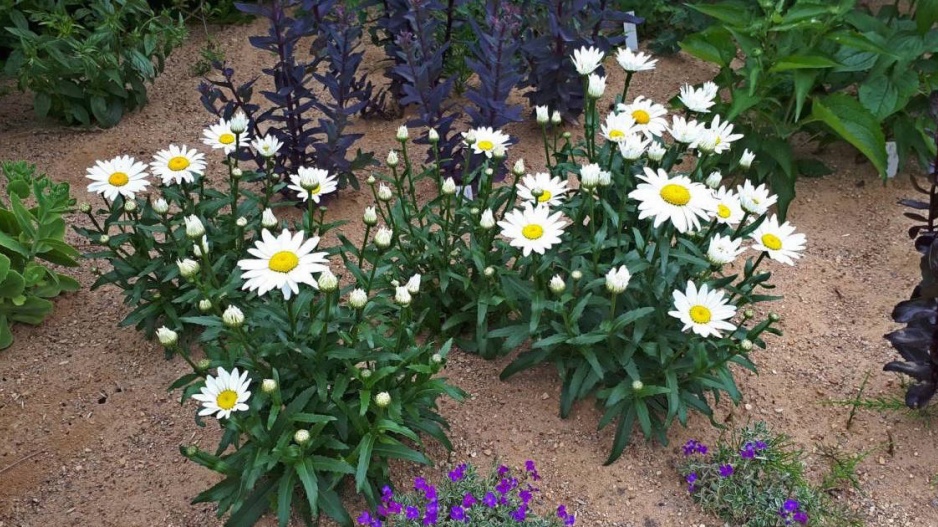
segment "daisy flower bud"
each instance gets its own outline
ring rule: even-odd
[[[207,312],[211,310],[213,306],[212,305],[211,301],[208,299],[203,299],[199,301],[198,306],[199,310],[203,312]]]
[[[162,198],[157,198],[152,204],[153,209],[157,214],[164,215],[168,212],[169,206],[166,200]]]
[[[389,406],[391,402],[391,395],[387,392],[379,392],[375,397],[375,402],[379,408],[385,408]]]
[[[395,150],[391,150],[388,154],[386,162],[387,165],[392,168],[397,166],[399,162],[398,154]]]
[[[740,166],[744,169],[748,170],[751,166],[755,158],[755,154],[746,148],[743,153],[739,162]]]
[[[577,281],[581,279],[583,275],[582,276],[582,272],[578,270],[574,270],[571,274],[571,278],[575,281]]]
[[[752,349],[753,345],[753,344],[749,339],[745,339],[741,341],[740,342],[740,348],[744,350],[744,351],[748,351]]]
[[[222,320],[225,325],[232,328],[236,328],[243,325],[245,318],[243,312],[238,307],[231,305],[223,313]]]
[[[722,181],[722,174],[718,171],[714,171],[707,176],[705,183],[709,188],[714,189],[718,189]]]
[[[541,106],[535,106],[536,122],[541,125],[546,125],[549,121],[549,111],[547,105]]]
[[[157,329],[156,334],[159,341],[162,346],[167,347],[172,347],[177,343],[178,339],[178,334],[174,331],[164,326]]]
[[[80,212],[85,213],[89,213],[91,210],[91,206],[89,203],[83,202],[78,207]]]
[[[241,228],[245,227],[247,225],[248,221],[245,217],[238,217],[236,221],[236,226],[240,227]]]
[[[434,128],[430,128],[428,132],[428,141],[432,144],[436,143],[438,142],[440,138],[438,133],[436,129]]]
[[[780,315],[777,313],[773,312],[769,314],[769,320],[772,322],[778,322],[780,319]]]
[[[366,207],[363,216],[363,222],[369,226],[373,226],[377,224],[377,214],[376,209],[373,205],[369,207]]]
[[[494,228],[496,224],[493,213],[490,208],[482,212],[479,224],[482,229],[488,230]]]
[[[368,300],[367,293],[362,289],[359,288],[352,291],[349,295],[348,301],[350,306],[356,309],[362,309],[366,304]]]
[[[136,201],[130,200],[124,202],[124,208],[125,212],[132,212],[136,210],[137,209],[137,205]]]
[[[363,379],[367,379],[371,377],[373,373],[370,369],[366,368],[365,368],[360,371],[360,375]]]
[[[197,258],[201,258],[203,256],[203,252],[198,244],[194,244],[193,247],[193,253]]]
[[[519,158],[514,164],[512,168],[512,172],[514,175],[519,177],[525,174],[525,164],[523,159]]]
[[[604,93],[606,86],[606,77],[593,74],[589,74],[588,80],[587,95],[594,99],[600,98]]]
[[[237,167],[235,167],[231,169],[231,176],[234,178],[239,178],[243,176],[243,170]]]
[[[562,120],[560,112],[558,110],[554,110],[551,116],[551,123],[554,125],[558,125],[560,124]]]
[[[185,278],[192,278],[198,274],[200,270],[200,266],[198,262],[188,258],[181,261],[177,260],[177,266],[181,275]]]
[[[381,227],[375,235],[374,242],[376,246],[382,249],[386,249],[390,246],[392,241],[393,231],[385,227]]]
[[[484,275],[487,277],[491,277],[495,274],[495,270],[493,266],[489,266],[484,269]]]
[[[385,184],[381,183],[379,186],[377,194],[377,198],[381,201],[387,202],[391,200],[393,196],[391,189]]]
[[[184,219],[185,223],[186,235],[191,239],[196,239],[205,235],[205,229],[200,219],[194,215],[190,215]]]
[[[610,293],[617,294],[624,292],[626,289],[630,280],[631,276],[626,266],[623,265],[618,268],[611,269],[606,275],[606,288]]]
[[[102,234],[99,238],[98,240],[100,244],[108,244],[110,239],[109,235],[105,234]]]
[[[266,394],[271,394],[275,392],[278,387],[278,382],[274,379],[269,378],[263,380],[261,384],[261,391]]]
[[[197,364],[196,366],[197,370],[201,371],[203,372],[208,370],[211,366],[211,361],[208,359],[201,359]]]
[[[310,432],[305,429],[298,429],[294,434],[293,438],[295,443],[302,446],[309,442],[311,438]]]
[[[494,174],[494,170],[491,168],[486,168],[484,172],[486,174],[484,175],[490,176]],[[497,154],[497,151],[496,152]]]
[[[569,131],[562,133],[562,138],[567,140],[571,138],[572,136],[571,132],[567,132]]]
[[[462,134],[466,144],[472,146],[476,141],[476,137],[475,130],[473,129]]]
[[[338,286],[338,279],[329,269],[325,269],[320,275],[317,282],[319,289],[324,292],[329,293],[336,290]]]
[[[278,225],[278,221],[272,210],[269,208],[265,208],[262,214],[261,223],[262,227],[269,229],[276,227]]]
[[[421,275],[418,273],[411,277],[408,281],[405,286],[408,292],[412,295],[419,293],[421,282]]]
[[[397,140],[403,142],[407,141],[409,134],[408,129],[406,125],[402,125],[397,129],[396,138]]]
[[[397,286],[395,296],[394,302],[404,307],[409,306],[412,300],[411,295],[407,287]]]
[[[743,315],[744,319],[749,319],[753,317],[754,315],[754,311],[750,309],[748,309],[743,312]]]
[[[660,143],[653,141],[649,146],[646,152],[649,159],[653,161],[657,162],[661,161],[666,153],[666,148]]]
[[[549,288],[552,293],[560,295],[564,291],[566,286],[564,281],[560,275],[554,275],[551,279],[549,283]]]
[[[593,163],[581,167],[580,172],[580,186],[587,190],[594,188],[599,184],[601,170],[598,164]]]
[[[366,178],[366,183],[369,185],[374,185],[376,181],[375,177],[373,175],[369,175],[367,179]]]
[[[604,187],[610,186],[612,183],[612,176],[610,171],[601,170],[599,173],[599,186]]]
[[[188,445],[190,446],[186,446],[184,450],[184,454],[187,458],[191,458],[195,456],[198,452],[198,447],[197,447],[193,445]]]
[[[493,158],[498,160],[500,159],[504,159],[506,156],[506,149],[502,146],[497,146],[493,152]],[[489,170],[493,170],[491,169],[486,169]]]
[[[442,355],[438,353],[434,353],[431,357],[431,362],[438,364],[442,363],[443,359]]]
[[[248,123],[248,119],[243,111],[239,110],[232,118],[229,124],[230,130],[235,134],[240,134],[244,133],[247,129]]]
[[[636,380],[632,382],[632,385],[633,391],[641,391],[644,387],[644,383],[640,380]]]
[[[455,194],[456,190],[456,186],[455,182],[452,177],[448,177],[443,181],[441,192],[445,195],[451,195]]]
[[[252,145],[256,151],[266,158],[270,158],[276,155],[283,145],[284,144],[275,137],[270,135],[267,135],[262,138],[256,139],[252,142]]]

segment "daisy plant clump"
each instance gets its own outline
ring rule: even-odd
[[[618,458],[636,427],[665,443],[667,430],[675,420],[685,424],[693,410],[711,416],[711,400],[726,395],[738,402],[741,396],[734,379],[732,365],[756,370],[749,353],[755,347],[765,347],[764,333],[778,333],[778,315],[756,316],[755,304],[776,298],[765,294],[772,286],[765,265],[794,265],[805,248],[805,236],[771,210],[777,199],[764,185],[751,184],[733,146],[741,137],[722,116],[702,113],[717,94],[709,85],[679,92],[698,112],[629,94],[630,79],[654,68],[654,58],[620,50],[616,58],[626,72],[626,84],[620,89],[610,86],[611,112],[601,115],[600,92],[587,93],[583,140],[574,143],[569,134],[541,123],[548,173],[522,176],[509,193],[517,200],[497,221],[499,238],[511,247],[503,257],[512,262],[497,271],[500,276],[517,273],[504,297],[525,298],[524,306],[488,336],[506,338],[512,345],[530,339],[531,349],[520,354],[502,373],[503,378],[544,362],[554,363],[562,380],[560,411],[566,417],[577,399],[594,398],[603,411],[599,427],[615,424],[616,431],[608,463]],[[570,58],[575,63],[605,64],[606,56],[586,48]],[[593,70],[586,66],[580,73],[584,84],[606,85],[605,80],[590,80]]]
[[[422,296],[419,274],[393,272],[388,252],[395,239],[387,227],[371,231],[358,246],[329,246],[323,241],[335,225],[327,222],[317,200],[336,189],[335,176],[315,167],[301,167],[288,182],[272,184],[267,177],[265,192],[253,192],[238,185],[241,180],[263,178],[263,174],[240,168],[238,155],[248,148],[262,156],[277,143],[249,140],[246,123],[234,120],[215,123],[204,133],[211,155],[181,145],[158,153],[151,164],[125,157],[96,165],[89,173],[91,191],[102,194],[103,209],[96,213],[87,208],[89,225],[78,229],[101,249],[92,255],[111,265],[95,285],[115,284],[136,307],[124,322],[152,331],[168,354],[181,356],[193,369],[170,386],[181,391],[181,403],[192,405],[200,427],[206,418],[217,422],[223,432],[216,449],[183,444],[181,451],[189,459],[221,474],[221,482],[195,497],[196,502],[217,502],[219,515],[228,514],[230,524],[251,525],[272,509],[280,525],[287,525],[293,513],[310,522],[324,514],[346,526],[353,521],[343,506],[339,493],[355,490],[377,505],[381,486],[389,480],[388,463],[391,459],[430,463],[423,450],[428,437],[450,447],[435,401],[444,394],[460,400],[463,393],[440,376],[450,346],[417,336],[428,313],[413,300]],[[308,208],[272,210],[271,194],[281,190]],[[222,157],[229,177],[217,181],[226,191],[206,184],[206,173],[220,164],[211,158]]]
[[[847,508],[824,489],[811,483],[805,474],[806,456],[786,436],[772,432],[764,422],[758,422],[743,429],[734,431],[727,440],[710,447],[696,440],[690,440],[682,446],[678,470],[688,494],[706,512],[717,516],[730,525],[745,525],[755,527],[811,526],[843,527],[863,524]]]
[[[358,525],[365,527],[395,527],[442,526],[451,527],[470,525],[493,527],[522,525],[536,527],[554,527],[576,525],[576,514],[563,505],[542,514],[537,504],[540,491],[541,479],[534,461],[526,460],[524,470],[515,470],[505,465],[494,467],[487,476],[480,475],[474,466],[464,463],[455,466],[438,486],[421,477],[414,478],[412,491],[395,493],[391,487],[383,487],[380,505],[376,509],[362,512],[356,519]]]

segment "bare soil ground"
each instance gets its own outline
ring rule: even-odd
[[[836,173],[822,179],[800,181],[789,219],[808,236],[808,251],[796,267],[776,266],[774,281],[785,298],[769,307],[782,315],[784,336],[771,339],[769,349],[753,353],[761,374],[739,373],[744,405],[720,404],[717,417],[735,426],[762,419],[806,448],[811,474],[821,474],[827,465],[818,448],[834,445],[844,453],[867,453],[859,469],[863,492],[845,491],[838,496],[872,526],[938,526],[938,443],[934,414],[924,419],[907,412],[884,413],[860,410],[850,430],[845,427],[849,409],[825,402],[852,398],[868,372],[867,397],[902,395],[899,379],[880,370],[895,355],[881,336],[895,327],[887,315],[917,282],[918,258],[905,234],[908,224],[895,200],[914,193],[904,176],[884,186],[867,163],[857,163],[851,150],[836,147],[823,155]],[[90,290],[93,261],[74,271],[85,289],[57,300],[54,315],[40,327],[15,326],[15,345],[0,353],[0,526],[221,526],[210,506],[189,504],[194,495],[216,482],[215,474],[185,461],[177,449],[183,443],[213,444],[218,435],[212,425],[200,430],[193,422],[194,403],[179,404],[179,394],[165,388],[187,368],[181,360],[165,361],[162,350],[130,329],[116,327],[127,310],[115,289]],[[490,362],[456,352],[445,373],[472,396],[465,403],[443,402],[443,412],[452,425],[453,462],[468,460],[487,465],[496,457],[516,465],[531,457],[543,468],[545,504],[569,503],[583,526],[651,527],[721,525],[695,508],[674,468],[680,445],[691,437],[714,443],[720,433],[700,417],[670,430],[668,447],[637,440],[613,466],[601,466],[611,444],[611,431],[596,432],[598,413],[588,404],[580,404],[566,421],[557,417],[559,387],[551,368],[529,371],[502,384],[497,375],[508,360]],[[201,129],[213,119],[198,103],[197,82],[188,72],[206,38],[195,28],[191,40],[169,58],[167,70],[150,90],[150,104],[109,130],[77,130],[34,119],[29,96],[14,94],[0,99],[0,158],[29,160],[57,180],[69,181],[80,200],[86,198],[84,172],[95,160],[125,153],[144,160],[171,142],[200,145]],[[683,56],[663,59],[655,73],[636,77],[633,90],[661,101],[672,97],[682,82],[700,82],[710,75],[706,67]],[[247,36],[267,31],[262,21],[245,26],[216,29],[216,37],[242,79],[254,75],[271,59],[247,46]],[[358,122],[356,129],[368,134],[361,146],[383,159],[399,122]],[[508,129],[522,141],[509,152],[511,159],[521,156],[535,169],[538,151],[534,126],[524,122]],[[356,218],[371,197],[349,191],[329,208],[335,218]],[[421,470],[401,466],[401,483]],[[436,446],[431,454],[445,466],[446,451]],[[445,469],[421,469],[436,478]],[[72,233],[69,242],[88,250]]]

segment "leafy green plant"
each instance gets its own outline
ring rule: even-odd
[[[48,264],[71,267],[77,266],[78,252],[64,241],[65,225],[63,214],[70,212],[75,202],[70,196],[68,183],[54,183],[44,174],[36,174],[36,167],[21,161],[0,163],[0,168],[6,180],[7,203],[0,202],[0,349],[10,346],[14,340],[9,325],[15,321],[38,326],[51,312],[54,304],[49,300],[63,293],[77,290],[80,286],[76,280],[58,272]]]
[[[279,524],[286,526],[294,511],[309,524],[324,514],[348,526],[352,520],[338,496],[349,487],[376,503],[378,486],[388,481],[390,459],[430,463],[422,451],[425,439],[434,438],[450,449],[443,418],[436,412],[436,400],[443,394],[460,400],[464,394],[440,376],[451,343],[438,345],[418,333],[429,310],[417,310],[411,298],[420,296],[420,276],[393,273],[386,257],[393,238],[384,229],[366,237],[360,246],[348,242],[328,248],[319,242],[337,225],[323,222],[320,197],[336,190],[336,177],[318,169],[300,168],[289,185],[272,180],[273,157],[283,145],[266,136],[250,144],[267,162],[265,173],[241,169],[238,159],[248,148],[248,120],[237,113],[230,122],[223,121],[205,130],[205,141],[225,153],[229,187],[225,192],[204,186],[205,155],[184,146],[159,151],[149,168],[164,184],[144,197],[149,183],[146,166],[127,156],[99,162],[89,170],[89,190],[103,195],[104,208],[83,207],[93,226],[76,230],[101,248],[91,256],[107,260],[111,267],[93,286],[115,285],[135,308],[123,322],[155,334],[169,354],[180,355],[193,369],[170,386],[182,390],[182,403],[191,398],[202,403],[196,422],[206,415],[215,415],[223,432],[217,448],[205,450],[189,444],[179,447],[187,458],[223,475],[221,482],[195,497],[196,502],[217,502],[219,515],[230,513],[227,525],[251,525],[273,508]],[[269,207],[272,195],[283,190],[306,201],[306,211],[293,222],[279,221]],[[241,181],[263,181],[263,194],[244,189]],[[345,262],[340,277],[330,272],[330,259]]]
[[[195,77],[204,75],[208,73],[212,70],[212,65],[216,63],[222,63],[225,59],[225,55],[224,51],[213,38],[208,37],[206,43],[199,51],[200,58],[190,66],[190,74]]]
[[[4,31],[17,39],[4,68],[5,74],[17,78],[19,90],[28,90],[33,93],[35,114],[40,117],[51,116],[72,124],[88,125],[95,123],[107,128],[116,124],[124,114],[143,105],[147,99],[146,84],[153,81],[163,70],[165,57],[184,39],[185,29],[181,20],[175,21],[167,15],[155,15],[144,0],[96,0],[89,2],[74,0],[24,0],[15,2],[8,15],[11,23]]]
[[[772,432],[762,421],[744,429],[735,431],[726,441],[722,441],[712,450],[694,439],[683,445],[683,456],[678,469],[687,484],[689,495],[707,512],[716,515],[730,524],[751,527],[775,527],[794,525],[841,527],[862,525],[861,521],[830,497],[824,490],[810,483],[805,476],[805,456],[786,436]]]
[[[895,140],[901,163],[914,158],[925,163],[934,152],[927,138],[927,96],[938,84],[938,29],[933,28],[938,7],[932,0],[919,2],[910,14],[899,13],[894,6],[884,6],[875,16],[852,0],[798,0],[790,2],[724,0],[691,7],[715,19],[712,26],[683,40],[680,46],[688,53],[721,67],[715,81],[728,97],[714,109],[743,126],[749,139],[744,145],[764,159],[758,170],[758,178],[769,181],[780,198],[780,211],[783,216],[794,194],[794,182],[798,174],[812,176],[829,172],[817,159],[796,159],[791,144],[797,138],[819,141],[820,146],[839,139],[853,145],[885,177],[887,169],[887,139]]]
[[[641,45],[647,41],[648,48],[657,54],[668,55],[673,54],[680,50],[679,42],[688,35],[702,30],[712,23],[707,16],[700,12],[689,8],[686,3],[669,0],[615,0],[613,3],[619,11],[626,12],[631,11],[645,20],[638,28]]]

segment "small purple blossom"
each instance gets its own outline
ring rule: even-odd
[[[509,473],[510,469],[510,468],[505,465],[500,465],[497,470],[498,476],[502,477]]]
[[[560,504],[557,509],[557,515],[563,522],[564,526],[570,526],[574,525],[575,521],[575,516],[569,513],[564,505]]]
[[[466,493],[463,498],[462,505],[464,508],[468,509],[475,505],[479,501],[470,493]]]
[[[528,490],[523,490],[518,493],[519,498],[521,499],[523,504],[526,505],[531,501],[532,497],[532,493]]]
[[[753,459],[756,453],[753,443],[747,442],[740,451],[740,456],[745,459]]]
[[[799,503],[797,500],[789,499],[784,502],[782,509],[785,512],[791,513],[797,511],[799,508]]]
[[[690,439],[692,440],[687,441],[683,447],[682,446],[684,456],[690,456],[696,454],[706,455],[708,452],[708,447],[705,445],[694,439]]]
[[[793,519],[799,523],[803,525],[807,525],[808,521],[808,516],[806,512],[802,511],[798,511],[793,515]]]
[[[421,477],[417,477],[414,481],[414,490],[422,491],[426,491],[429,487],[425,479]]]
[[[793,520],[794,521],[806,526],[808,521],[808,517],[807,513],[801,510],[800,504],[797,500],[791,499],[787,499],[779,510],[779,514],[784,520],[786,525],[791,525]]]
[[[724,478],[732,476],[734,472],[734,467],[730,464],[724,464],[719,466],[719,472],[720,476]]]
[[[534,481],[537,481],[541,479],[533,460],[525,460],[525,466],[526,470],[531,476]]]
[[[695,483],[698,479],[698,475],[693,472],[686,476],[686,481],[688,485],[688,492],[693,492],[697,489]]]
[[[454,470],[450,471],[448,475],[450,480],[454,482],[458,482],[465,478],[465,473],[468,466],[464,463],[457,466]]]
[[[494,508],[497,503],[497,499],[494,493],[488,491],[482,499],[484,505],[490,508]]]
[[[513,520],[520,523],[525,521],[526,517],[527,509],[527,505],[523,504],[515,510],[511,512],[511,516]]]
[[[370,512],[364,510],[356,520],[361,525],[368,525],[371,523],[372,519]]]
[[[456,505],[456,506],[451,507],[450,514],[450,518],[456,521],[467,522],[468,520],[464,510],[461,506]]]
[[[417,507],[413,506],[407,506],[405,510],[405,518],[409,520],[415,520],[419,519],[420,515],[420,511]]]

